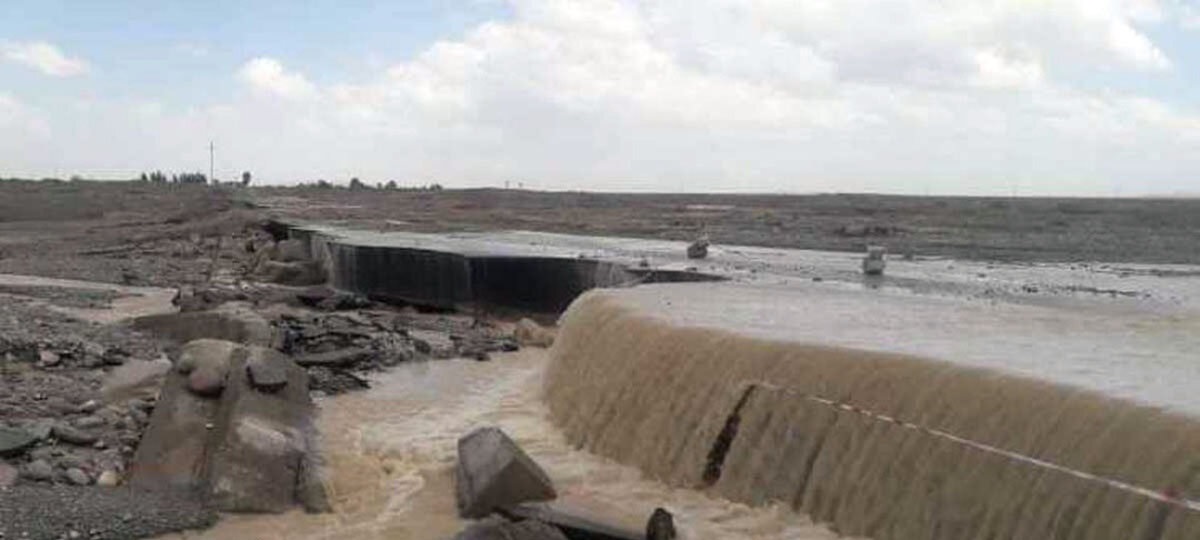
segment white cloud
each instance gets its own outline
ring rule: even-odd
[[[253,92],[214,107],[184,110],[156,104],[104,107],[72,117],[72,127],[44,156],[62,156],[61,147],[79,164],[120,162],[135,167],[177,168],[198,167],[210,137],[233,174],[248,169],[265,182],[349,178],[494,185],[516,178],[531,186],[580,189],[941,192],[1007,195],[1016,183],[1022,193],[1106,194],[1118,183],[1124,193],[1183,190],[1200,170],[1200,118],[1195,111],[1148,96],[1121,94],[1083,83],[1092,73],[1147,81],[1176,76],[1171,59],[1149,38],[1148,27],[1178,20],[1177,10],[1154,1],[1094,0],[905,0],[884,3],[864,0],[512,0],[512,19],[483,23],[458,38],[439,41],[413,57],[380,67],[373,77],[318,85],[297,69],[265,56],[248,61],[236,75]],[[134,119],[129,141],[102,136],[110,125]]]
[[[262,94],[270,95],[290,100],[305,100],[316,96],[317,92],[316,87],[300,73],[287,71],[279,61],[268,57],[259,57],[246,62],[239,71],[239,77],[255,91]]]
[[[7,60],[25,65],[50,76],[59,77],[71,77],[86,73],[89,68],[87,63],[81,59],[68,57],[55,45],[45,42],[24,42],[20,43],[0,43],[0,51]]]

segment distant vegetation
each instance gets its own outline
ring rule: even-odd
[[[143,182],[160,183],[201,184],[208,184],[208,177],[202,173],[187,173],[171,174],[169,181],[166,174],[157,170],[149,173],[143,172],[138,179]]]
[[[394,179],[385,183],[381,182],[373,186],[360,180],[359,178],[353,176],[345,186],[334,183],[323,179],[319,179],[312,182],[297,184],[301,188],[333,189],[368,190],[379,190],[413,192],[436,192],[441,191],[445,188],[440,183],[432,183],[423,185],[407,186],[400,185]]]

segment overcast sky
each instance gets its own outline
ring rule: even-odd
[[[598,0],[210,1],[203,2],[6,0],[0,4],[0,176],[69,176],[128,177],[149,169],[208,171],[208,141],[215,140],[217,177],[229,179],[249,169],[260,184],[349,179],[501,187],[506,180],[544,189],[797,192],[862,191],[921,194],[1126,195],[1200,193],[1200,5],[1194,0]]]

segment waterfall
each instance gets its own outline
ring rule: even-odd
[[[1200,531],[1200,450],[1200,423],[1193,417],[1106,396],[1101,393],[929,358],[754,338],[724,330],[672,324],[632,308],[610,293],[599,289],[580,296],[564,314],[544,383],[544,396],[553,420],[575,446],[639,468],[650,476],[676,486],[708,490],[713,495],[754,505],[782,503],[843,533],[881,539],[1191,539]]]

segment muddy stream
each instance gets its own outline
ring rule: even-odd
[[[541,380],[547,357],[545,350],[527,349],[483,363],[466,360],[435,361],[407,364],[377,377],[369,391],[320,400],[320,423],[335,513],[314,516],[297,511],[281,515],[226,515],[214,529],[168,536],[173,539],[438,539],[451,537],[466,524],[456,516],[453,493],[453,466],[457,437],[483,424],[501,426],[546,469],[555,482],[561,498],[613,515],[627,526],[639,531],[655,506],[664,506],[673,512],[684,538],[777,538],[816,539],[837,538],[834,534],[786,508],[754,508],[710,497],[698,491],[675,489],[647,478],[636,470],[572,448],[550,422],[541,398]]]

